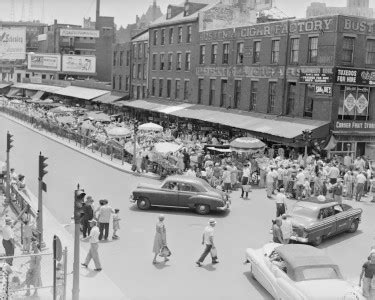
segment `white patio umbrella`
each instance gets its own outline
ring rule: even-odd
[[[59,106],[55,108],[52,108],[50,111],[54,113],[59,113],[72,112],[75,110],[72,108],[63,106]]]
[[[160,143],[155,143],[154,146],[155,152],[161,153],[164,154],[170,152],[174,153],[181,149],[183,147],[182,143],[181,145],[175,143],[165,142],[158,142]]]
[[[89,121],[86,121],[82,123],[81,128],[86,130],[90,130],[92,131],[96,130],[96,127],[92,125],[93,124]]]
[[[146,123],[141,125],[137,128],[140,130],[149,131],[163,131],[163,127],[157,124],[153,123]]]
[[[131,135],[131,131],[127,128],[123,127],[113,127],[107,130],[107,134],[112,137],[125,137]]]

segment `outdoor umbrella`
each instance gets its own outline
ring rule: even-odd
[[[263,142],[258,139],[250,137],[240,137],[242,138],[237,138],[230,143],[230,149],[233,151],[241,153],[253,153],[264,148],[266,146]]]
[[[50,111],[54,113],[58,113],[73,112],[74,110],[74,109],[67,107],[63,106],[59,106],[57,107],[50,110]]]
[[[69,124],[73,124],[75,121],[74,117],[70,116],[60,116],[62,117],[58,117],[56,118],[59,123]]]
[[[170,152],[174,153],[181,149],[184,146],[175,143],[165,142],[160,142],[154,144],[155,151],[162,154],[166,154],[166,153]]]
[[[96,130],[96,126],[95,128],[90,121],[86,121],[82,123],[81,128],[86,130],[90,130],[92,131]]]
[[[108,128],[107,133],[108,135],[114,137],[125,137],[131,135],[131,131],[127,128],[123,127],[113,127],[109,129]]]
[[[137,128],[140,130],[149,131],[162,131],[163,129],[163,127],[157,124],[153,123],[146,123],[141,125]]]
[[[11,100],[10,103],[13,104],[20,104],[24,103],[20,100],[16,100],[18,99],[14,100]]]
[[[95,121],[100,122],[109,122],[111,121],[110,116],[100,111],[98,112],[88,112],[87,115],[90,118]]]

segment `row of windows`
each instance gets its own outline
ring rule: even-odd
[[[352,64],[353,64],[354,60],[355,41],[355,37],[344,37],[343,41],[342,52],[341,50],[342,56],[341,58],[343,63]],[[366,55],[365,60],[366,64],[375,64],[375,39],[368,39],[366,42]]]
[[[133,79],[147,79],[147,64],[145,63],[143,64],[133,64],[133,66],[132,75]],[[143,73],[143,77],[142,75]]]
[[[113,76],[112,81],[112,89],[115,90],[122,90],[123,88],[123,76],[119,75],[120,76]],[[129,76],[125,76],[125,81],[124,90],[127,91],[129,90],[130,79]]]
[[[159,53],[159,60],[158,58],[158,54],[153,53],[152,58],[152,70],[171,70],[173,69],[178,71],[182,70],[182,53],[178,52],[180,53],[176,53],[175,61],[175,65],[173,67],[173,58],[174,54],[172,53],[168,53],[167,55],[163,53]],[[184,56],[185,60],[184,61],[184,70],[186,71],[190,71],[191,69],[191,54],[190,52],[186,52]]]
[[[174,83],[174,93],[172,96],[172,79],[167,79],[166,81],[166,85],[164,84],[165,80],[166,79],[162,78],[157,79],[153,78],[151,82],[151,96],[158,97],[174,98],[176,100],[185,100],[189,99],[190,95],[190,81],[185,79],[182,83],[180,79],[175,79],[173,85]],[[164,86],[166,89],[165,93],[164,91]],[[158,82],[158,87],[156,86],[157,84]],[[180,85],[183,83],[183,86]]]
[[[116,66],[117,64],[117,60],[118,58],[119,66],[123,66],[124,62],[124,51],[114,51],[113,56],[113,66]],[[126,52],[126,66],[129,66],[130,62],[130,52],[128,49]],[[118,55],[117,53],[119,53],[119,58],[117,57]]]
[[[152,40],[153,45],[166,45],[167,43],[170,45],[175,43],[180,44],[184,42],[189,43],[191,43],[192,39],[192,27],[193,26],[190,25],[186,26],[185,35],[185,40],[184,37],[183,32],[183,28],[184,27],[180,26],[176,28],[173,27],[158,29],[153,30],[153,42]]]

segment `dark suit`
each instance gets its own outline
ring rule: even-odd
[[[83,207],[83,215],[81,220],[83,228],[83,236],[84,238],[89,235],[90,235],[91,228],[89,222],[89,220],[92,220],[94,216],[94,214],[92,206],[90,205],[85,204]]]

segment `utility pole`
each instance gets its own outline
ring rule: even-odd
[[[80,188],[78,183],[77,188],[74,192],[74,221],[75,225],[74,238],[74,251],[73,274],[73,283],[72,296],[72,300],[79,300],[79,287],[80,265],[80,226],[82,210],[85,194],[84,190]]]
[[[47,186],[43,181],[43,177],[48,173],[45,168],[48,166],[45,162],[48,158],[44,156],[43,156],[40,151],[39,157],[39,161],[38,182],[38,212],[37,225],[39,233],[39,243],[41,248],[45,248],[45,244],[43,240],[43,197],[42,199],[43,191],[47,193]]]
[[[137,145],[136,147],[137,143],[137,137],[138,127],[139,125],[138,120],[135,120],[134,123],[134,141],[133,158],[133,163],[136,167],[136,159]]]
[[[302,136],[305,143],[305,147],[304,162],[305,168],[306,166],[308,150],[308,146],[310,143],[312,139],[312,134],[311,130],[305,130],[303,131],[302,132]]]
[[[13,146],[12,144],[13,140],[12,138],[13,136],[8,132],[7,131],[7,135],[6,160],[7,173],[6,184],[6,202],[9,204],[11,201],[11,196],[10,198],[11,192],[11,188],[10,183],[11,185],[10,170],[10,150]]]

